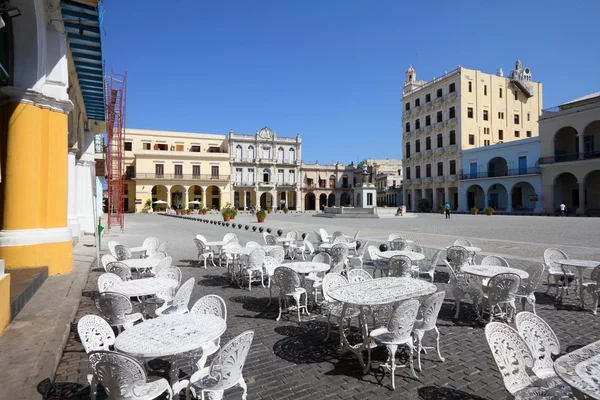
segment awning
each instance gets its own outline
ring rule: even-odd
[[[87,115],[89,120],[105,121],[105,100],[101,32],[101,18],[102,10],[100,4],[96,5],[85,4],[74,1],[62,0],[61,6],[64,23],[67,33],[67,39],[70,47],[85,105]]]

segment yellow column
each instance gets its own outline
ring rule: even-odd
[[[188,202],[189,201],[188,196],[188,192],[189,188],[184,187],[183,198],[183,202],[182,209],[187,209],[189,205]]]
[[[202,207],[208,209],[206,201],[206,188],[202,188]]]
[[[67,273],[72,270],[72,243],[67,223],[68,163],[67,164],[68,142],[67,114],[73,106],[69,101],[59,102],[38,93],[33,97],[30,92],[22,96],[30,97],[24,101],[13,100],[2,107],[2,128],[4,132],[2,145],[6,150],[6,160],[2,178],[3,199],[1,213],[0,258],[5,260],[7,269],[47,266],[49,275]],[[65,110],[59,112],[59,106]]]

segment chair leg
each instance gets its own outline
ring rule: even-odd
[[[436,343],[437,351],[439,359],[441,362],[445,362],[444,356],[443,358],[440,351],[440,343],[439,345],[440,339],[440,333],[438,328],[436,327],[438,326],[434,326],[437,336],[436,339]]]
[[[247,385],[243,377],[244,376],[240,374],[240,378],[238,382],[238,385],[243,389],[242,400],[246,400],[247,396]]]
[[[281,317],[282,309],[282,305],[281,303],[282,297],[280,293],[279,297],[279,301],[278,299],[279,305],[279,314],[276,320],[277,321],[279,321]]]
[[[92,400],[96,400],[97,391],[97,387],[98,381],[95,375],[92,375],[92,378],[90,384],[90,399]]]
[[[422,372],[421,361],[422,340],[422,339],[424,335],[424,331],[416,331],[415,334],[416,334],[417,344],[417,360],[418,370]],[[410,356],[412,360],[412,351]]]
[[[597,313],[598,304],[599,296],[598,292],[594,291],[593,293],[592,291],[592,311],[593,315],[596,315]]]
[[[301,322],[300,312],[301,304],[301,294],[299,295],[294,295],[293,297],[296,303],[297,313],[298,318],[298,322]]]
[[[328,339],[330,334],[331,323],[330,322],[331,314],[329,311],[327,319],[327,332],[326,337],[324,341],[325,342],[327,342]]]
[[[414,346],[411,340],[408,344],[409,348],[409,363],[411,371],[412,374],[414,378],[418,379],[418,377],[415,372],[414,368],[413,357]]]
[[[391,373],[392,387],[394,391],[395,389],[395,371],[396,367],[395,362],[395,356],[398,345],[389,345],[387,347],[389,355],[388,363],[389,362],[388,368],[390,369]],[[411,363],[411,369],[412,367],[412,354],[410,355]],[[414,370],[413,373],[414,375]]]
[[[549,293],[550,287],[550,280],[551,276],[552,275],[548,274],[547,281],[547,289],[546,293]]]

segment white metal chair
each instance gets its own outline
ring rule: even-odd
[[[536,379],[529,376],[528,369],[533,368],[535,361],[527,344],[515,329],[506,324],[495,322],[491,322],[486,325],[485,330],[486,338],[493,357],[502,376],[505,388],[517,400],[529,400],[535,398],[561,398],[559,397],[551,397],[561,393],[555,389],[534,386]]]
[[[108,272],[111,273],[115,274],[120,277],[123,281],[127,281],[132,279],[132,273],[130,267],[125,264],[121,262],[117,261],[116,262],[112,262],[107,265]]]
[[[332,316],[336,318],[339,325],[343,326],[344,322],[341,317],[344,304],[334,299],[328,295],[329,292],[337,288],[348,284],[348,280],[342,275],[338,273],[330,272],[323,278],[322,285],[323,294],[328,315],[327,326],[328,327],[325,341],[327,341],[329,337],[331,325],[330,322]],[[348,327],[350,327],[352,318],[359,318],[360,312],[358,308],[348,306],[346,310],[345,317],[348,323]],[[340,346],[342,343],[343,338],[340,337]]]
[[[433,294],[426,299],[420,307],[418,316],[414,326],[413,331],[417,341],[417,354],[418,368],[421,372],[421,350],[425,348],[422,347],[422,340],[426,331],[435,330],[436,334],[436,349],[440,361],[444,363],[445,359],[441,356],[439,344],[440,333],[436,325],[439,312],[443,303],[446,293],[442,291]]]
[[[109,263],[119,261],[113,255],[109,254],[106,254],[102,256],[101,259],[102,266],[106,272],[109,272],[107,268]]]
[[[592,312],[595,316],[597,314],[598,302],[600,295],[600,265],[593,269],[590,276],[591,280],[590,282],[583,282],[581,283],[585,289],[586,292],[591,295],[592,299]],[[584,300],[583,296],[581,300],[582,302],[582,306],[584,306]]]
[[[260,281],[264,288],[264,281],[263,264],[266,254],[264,250],[259,248],[254,250],[249,254],[246,265],[242,266],[242,275],[240,279],[240,289],[243,283],[244,274],[247,275],[248,281],[248,286],[250,292],[251,290],[253,280],[254,281]],[[258,278],[258,275],[260,275],[260,279],[252,279],[254,278]]]
[[[532,369],[536,376],[542,379],[558,376],[554,370],[554,365],[553,356],[560,355],[560,343],[554,332],[551,328],[543,319],[532,313],[524,311],[517,314],[515,318],[515,323],[517,331],[527,344],[530,351],[533,356],[534,362]]]
[[[526,279],[521,281],[521,284],[517,292],[516,297],[520,299],[522,304],[522,310],[525,310],[526,304],[528,303],[532,305],[532,309],[534,314],[536,314],[535,306],[536,302],[535,293],[534,293],[540,281],[546,266],[542,263],[537,263],[529,265],[525,269],[530,276]]]
[[[103,317],[109,324],[111,326],[115,326],[119,331],[131,327],[136,321],[144,320],[144,316],[140,313],[133,313],[133,307],[129,298],[123,294],[110,292],[103,292],[94,300],[97,308]]]
[[[567,293],[571,282],[575,279],[575,275],[569,271],[564,269],[560,264],[553,262],[556,260],[563,260],[568,258],[565,252],[554,248],[549,248],[544,251],[544,259],[547,269],[547,289],[546,293],[548,293],[550,288],[550,279],[553,278],[555,282],[556,290],[556,296],[558,296],[560,287],[564,290],[566,287]]]
[[[270,305],[272,300],[272,278],[274,275],[276,268],[280,266],[280,262],[279,262],[274,258],[269,256],[265,256],[263,263],[264,274],[266,274],[268,281],[267,286],[269,289],[269,301],[268,305]]]
[[[202,240],[197,237],[195,239],[194,237],[194,242],[197,248],[198,252],[197,258],[199,262],[201,256],[203,259],[203,264],[205,269],[207,269],[207,258],[211,258],[213,266],[215,266],[214,259],[214,254],[209,248],[206,244],[207,242]],[[202,235],[197,235],[200,236]]]
[[[501,309],[501,305],[505,305],[507,309],[505,313],[500,312],[500,315],[506,315],[508,322],[516,313],[515,301],[517,292],[521,282],[519,275],[512,273],[502,273],[496,275],[489,279],[487,286],[487,289],[483,294],[484,299],[486,299],[490,315],[490,323],[493,319],[495,314],[494,310],[496,306]],[[512,309],[512,312],[508,308]]]
[[[477,288],[470,285],[466,280],[464,274],[456,274],[452,265],[445,260],[443,260],[449,272],[450,277],[449,281],[455,302],[455,308],[456,310],[454,318],[458,320],[461,302],[464,297],[469,297],[472,299],[474,308],[478,317],[479,315],[479,305],[481,297],[481,291]]]
[[[366,270],[357,268],[356,269],[349,270],[347,275],[349,284],[350,283],[357,283],[362,282],[368,280],[372,280],[373,278]]]
[[[115,341],[115,334],[108,322],[99,316],[95,315],[85,315],[78,321],[77,328],[78,334],[85,351],[88,353],[99,350],[111,350],[111,346],[113,346]]]
[[[297,305],[295,306],[297,313],[298,321],[301,322],[300,312],[303,308],[306,315],[310,315],[307,308],[307,292],[300,284],[300,279],[296,271],[288,267],[280,266],[275,269],[274,276],[274,283],[279,289],[279,314],[276,320],[279,321],[282,313],[282,299],[285,303],[286,297],[293,297]],[[305,298],[303,306],[301,302],[302,294]]]
[[[127,260],[132,258],[132,254],[129,248],[125,246],[119,244],[114,247],[115,255],[115,256],[119,262],[120,261]]]
[[[313,300],[316,305],[318,302],[318,294],[322,285],[323,277],[325,276],[325,272],[310,272],[305,278],[305,282],[311,283]],[[329,254],[325,253],[318,253],[313,256],[311,261],[318,262],[331,265],[331,258]]]
[[[503,258],[499,256],[491,255],[487,255],[489,256],[484,257],[481,262],[480,264],[483,265],[489,266],[493,266],[510,267],[508,262]]]
[[[438,264],[440,260],[442,254],[442,250],[437,250],[430,261],[427,265],[423,265],[419,264],[412,267],[413,271],[417,277],[421,275],[429,275],[431,282],[434,282],[435,271]]]
[[[100,293],[106,292],[110,290],[110,288],[116,284],[122,283],[123,281],[118,275],[108,272],[99,276],[97,281],[98,289]]]
[[[190,311],[191,314],[203,314],[214,315],[227,321],[227,309],[225,301],[218,295],[211,294],[202,297],[195,302]],[[214,340],[206,343],[201,347],[202,352],[201,357],[197,363],[198,370],[202,370],[206,363],[207,358],[218,351],[220,347],[220,337]]]
[[[116,241],[109,241],[108,243],[108,247],[111,255],[116,258],[116,256],[115,247],[120,244]]]
[[[388,275],[391,277],[412,277],[412,262],[410,258],[406,256],[402,255],[395,255],[397,256],[390,257],[388,261]]]
[[[103,350],[91,352],[88,357],[91,368],[94,374],[102,384],[108,394],[110,400],[147,400],[156,399],[166,392],[169,399],[172,398],[172,391],[168,381],[163,378],[148,378],[144,368],[135,358],[124,354]],[[95,398],[96,393],[92,393],[90,397]]]
[[[211,363],[208,373],[205,371],[199,371],[192,376],[189,381],[183,381],[177,386],[182,388],[187,385],[188,391],[192,393],[197,399],[199,394],[203,400],[205,399],[205,393],[208,394],[208,399],[224,399],[224,391],[238,385],[243,389],[242,400],[246,400],[247,396],[247,385],[244,379],[242,372],[246,358],[250,350],[254,335],[254,331],[246,331],[234,338],[224,346]]]
[[[163,315],[173,315],[184,314],[189,312],[188,306],[194,286],[196,282],[194,278],[191,278],[183,284],[179,289],[175,295],[171,304],[166,303],[155,311],[155,314],[159,317]]]
[[[395,391],[395,386],[396,352],[399,345],[407,345],[409,348],[409,363],[412,375],[417,378],[413,364],[413,340],[412,333],[416,319],[419,307],[419,301],[416,299],[411,299],[398,304],[394,309],[390,319],[386,327],[379,328],[371,331],[369,338],[373,340],[379,345],[387,346],[389,357],[384,367],[391,371],[392,387]],[[368,347],[369,357],[369,364],[371,359],[371,347]]]

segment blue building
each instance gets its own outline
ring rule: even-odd
[[[467,212],[474,206],[481,210],[492,206],[497,212],[519,213],[539,213],[541,209],[541,180],[538,162],[540,155],[540,141],[538,137],[534,137],[462,151],[462,170],[459,174],[459,183],[458,190],[460,198],[461,210]]]

